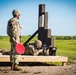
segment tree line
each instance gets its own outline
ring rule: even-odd
[[[76,36],[52,36],[57,40],[76,40]]]
[[[55,38],[55,40],[76,40],[76,36],[51,36]],[[1,36],[0,34],[0,39],[7,38],[9,37],[7,36]],[[29,36],[30,38],[31,35],[27,35],[27,36],[21,36],[24,37],[25,37],[28,38],[26,37]],[[34,36],[37,38],[38,38],[38,36]]]

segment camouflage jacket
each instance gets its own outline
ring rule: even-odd
[[[20,32],[21,28],[20,30],[20,25],[18,21],[17,22],[16,18],[13,18],[8,21],[7,29],[7,33],[10,38],[14,38],[14,39],[19,37],[20,35],[21,37],[21,30]]]

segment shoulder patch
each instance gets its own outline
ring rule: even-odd
[[[13,26],[16,22],[16,21],[14,18],[10,20],[10,22]]]
[[[15,21],[11,21],[11,24],[14,25],[15,23]]]

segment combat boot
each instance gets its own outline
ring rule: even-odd
[[[23,69],[17,65],[15,65],[14,68],[15,71],[23,71]]]

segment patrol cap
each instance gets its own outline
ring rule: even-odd
[[[15,16],[16,16],[21,14],[20,10],[19,10],[16,9],[12,11],[12,15]]]
[[[36,47],[41,47],[42,46],[42,42],[40,40],[36,40],[35,43]]]

